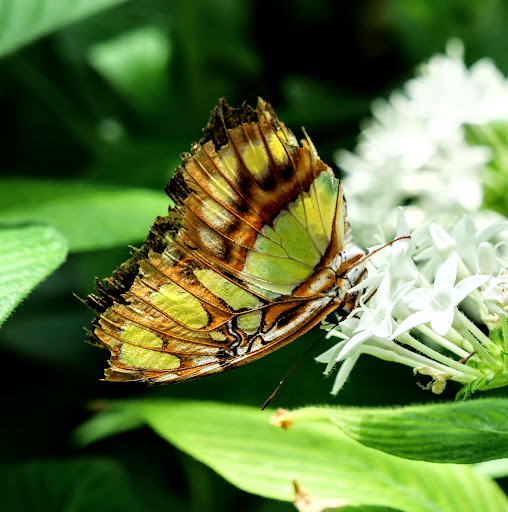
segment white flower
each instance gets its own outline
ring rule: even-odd
[[[490,276],[482,275],[470,276],[456,283],[458,257],[452,254],[439,269],[436,275],[433,288],[419,288],[407,294],[404,300],[409,308],[417,311],[402,322],[392,335],[392,339],[409,330],[419,325],[430,321],[432,329],[441,336],[445,336],[453,324],[455,308],[470,293],[488,280]]]
[[[341,363],[332,391],[334,395],[342,388],[359,357],[364,354],[411,367],[414,372],[432,378],[424,387],[435,393],[442,393],[448,381],[460,382],[464,386],[461,391],[465,395],[481,390],[508,385],[508,358],[504,357],[508,343],[504,338],[508,330],[508,267],[497,253],[505,244],[500,242],[494,247],[485,240],[498,235],[507,224],[498,222],[478,230],[472,219],[465,217],[455,223],[453,228],[448,230],[435,223],[428,222],[413,232],[410,240],[402,239],[376,248],[369,253],[367,262],[369,278],[351,289],[350,293],[360,293],[359,304],[338,326],[327,334],[327,338],[338,337],[340,341],[316,359],[320,362],[328,364],[324,373],[328,374],[337,363]],[[403,211],[399,210],[398,233],[407,237]]]
[[[483,274],[495,276],[506,266],[502,260],[498,256],[494,247],[490,243],[486,242],[481,242],[478,249],[478,273]]]
[[[508,306],[508,269],[503,261],[498,257],[493,246],[486,242],[482,242],[479,247],[478,258],[479,271],[480,273],[492,276],[487,287],[482,294],[482,298],[484,303],[490,312],[496,315],[507,316]]]
[[[396,345],[394,342],[385,337],[382,338],[375,335],[371,335],[361,343],[358,343],[356,347],[351,348],[346,356],[343,359],[340,354],[344,347],[355,336],[360,320],[354,317],[348,317],[340,323],[340,332],[334,329],[327,334],[327,338],[333,336],[343,339],[338,343],[317,357],[315,361],[328,364],[323,374],[329,375],[336,363],[342,359],[342,363],[340,367],[330,394],[336,395],[343,387],[360,356],[371,348],[382,347],[388,350]]]
[[[328,363],[324,373],[328,375],[338,360],[338,356],[340,352],[349,339],[354,336],[354,331],[358,325],[359,321],[358,318],[349,317],[340,322],[340,331],[336,331],[335,328],[331,330],[327,333],[326,338],[333,336],[341,338],[343,340],[335,345],[325,352],[316,357],[316,361],[323,363]]]
[[[395,321],[392,316],[392,312],[396,307],[401,299],[408,291],[412,287],[414,282],[407,282],[392,294],[390,289],[391,281],[388,275],[381,282],[374,296],[367,305],[363,304],[360,308],[362,313],[358,324],[354,331],[354,336],[349,339],[336,357],[336,361],[344,359],[358,346],[372,337],[383,339],[390,339],[393,329],[396,325]]]
[[[490,280],[488,288],[483,292],[482,297],[489,307],[489,310],[498,314],[502,314],[506,316],[506,312],[504,310],[500,311],[498,307],[494,307],[498,305],[505,309],[508,305],[508,269],[504,269],[498,276]]]
[[[432,215],[440,214],[444,218],[458,213],[478,211],[483,201],[483,185],[480,175],[493,155],[489,147],[468,144],[465,135],[464,124],[487,124],[497,120],[508,119],[508,82],[490,60],[482,59],[468,69],[463,62],[463,46],[458,40],[448,43],[446,55],[436,55],[420,68],[417,76],[406,83],[401,90],[391,94],[388,100],[376,100],[372,106],[372,119],[365,125],[354,153],[340,151],[337,155],[337,164],[346,171],[345,187],[349,192],[348,199],[351,222],[358,239],[367,245],[372,231],[369,227],[375,219],[388,234],[392,225],[394,208],[401,204],[408,204],[407,211],[410,226],[420,225]]]
[[[478,265],[478,253],[479,249],[483,243],[497,235],[508,227],[508,220],[505,220],[492,223],[480,229],[477,228],[474,219],[468,215],[463,215],[456,224],[453,230],[453,237],[455,241],[456,249],[462,260],[467,266],[470,272],[474,272]]]

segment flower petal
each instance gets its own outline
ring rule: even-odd
[[[458,257],[455,253],[444,262],[438,270],[434,282],[434,288],[437,290],[452,290],[454,286],[457,274]]]
[[[429,226],[429,232],[431,236],[434,245],[439,252],[443,254],[449,253],[450,250],[455,248],[455,241],[439,224],[434,223]]]
[[[453,235],[456,241],[457,245],[466,245],[470,243],[476,239],[477,229],[475,223],[472,217],[468,215],[462,215],[455,225],[453,231]]]
[[[374,297],[376,304],[381,304],[386,307],[386,302],[390,302],[390,296],[391,280],[389,274],[387,274],[380,283],[378,288]]]
[[[375,332],[375,336],[386,339],[390,337],[392,333],[392,317],[388,314],[379,324]]]
[[[462,300],[474,290],[480,286],[486,283],[491,277],[490,275],[475,275],[466,278],[458,282],[454,288],[452,292],[452,300],[455,305],[459,304]]]
[[[316,357],[315,356],[315,361],[322,363],[328,363],[332,361],[334,365],[337,360],[337,356],[342,348],[346,344],[347,340],[343,340]],[[324,373],[329,373],[326,369]]]
[[[343,362],[341,365],[334,384],[331,393],[335,395],[339,392],[345,383],[358,359],[361,354],[354,354]]]
[[[497,275],[501,267],[501,262],[497,256],[494,247],[490,243],[486,242],[481,242],[478,249],[478,261],[479,273],[484,274]]]
[[[408,224],[405,215],[405,211],[403,207],[398,207],[397,216],[397,221],[396,236],[397,238],[402,237],[410,236],[410,232]],[[407,240],[408,244],[409,245],[410,240]]]
[[[478,231],[477,236],[477,241],[486,241],[491,239],[503,230],[508,228],[508,220],[503,220],[486,226]]]
[[[454,314],[455,309],[452,306],[442,311],[435,313],[431,320],[431,326],[434,331],[441,336],[445,336],[451,327],[453,322]]]
[[[404,296],[403,301],[409,308],[416,310],[421,310],[428,306],[431,290],[428,289],[418,288],[408,293]]]
[[[404,298],[409,291],[413,286],[415,282],[413,279],[412,281],[408,282],[403,285],[397,290],[396,290],[392,296],[391,301],[390,301],[392,306],[391,309],[393,310],[400,300]]]
[[[378,270],[374,275],[370,275],[359,283],[348,290],[349,294],[366,289],[371,288],[372,292],[376,289],[386,274],[386,271]]]
[[[345,345],[341,351],[338,355],[336,359],[339,361],[344,359],[358,346],[374,335],[374,329],[368,329],[354,335]]]
[[[426,308],[411,315],[404,320],[393,333],[390,337],[392,340],[396,338],[401,334],[408,331],[417,326],[427,322],[431,320],[434,315],[433,309]]]

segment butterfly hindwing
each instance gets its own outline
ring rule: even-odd
[[[320,160],[309,138],[300,145],[265,101],[259,100],[257,110],[247,106],[233,110],[223,101],[212,114],[204,139],[187,154],[166,188],[175,205],[168,216],[157,219],[145,244],[103,284],[98,283],[98,295],[90,295],[86,301],[99,315],[93,325],[92,342],[108,349],[112,353],[105,379],[119,381],[138,380],[156,383],[186,380],[236,367],[258,358],[288,343],[308,330],[338,306],[348,309],[344,302],[347,290],[351,285],[346,279],[349,262],[343,252],[348,243],[348,229],[341,187],[330,169]]]

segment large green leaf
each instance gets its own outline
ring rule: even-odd
[[[55,226],[68,238],[70,251],[91,250],[138,242],[146,238],[150,227],[156,216],[167,214],[169,200],[164,193],[145,189],[125,189],[103,185],[92,185],[79,182],[38,180],[32,179],[0,179],[0,222],[42,221]]]
[[[112,6],[123,2],[126,0],[0,0],[0,57],[13,51],[35,39],[59,29],[70,23],[78,21]]]
[[[297,481],[300,486],[316,498],[341,498],[349,500],[352,505],[369,505],[395,508],[405,512],[439,512],[508,511],[508,501],[494,482],[468,466],[437,464],[401,459],[363,446],[339,431],[334,425],[324,421],[297,422],[287,431],[268,424],[269,413],[252,408],[213,403],[145,400],[122,402],[110,406],[126,414],[127,421],[131,423],[133,414],[139,416],[160,436],[209,466],[238,487],[249,492],[276,499],[292,501],[294,497],[293,481]],[[78,438],[82,441],[97,439],[98,428],[96,419],[90,435],[86,424],[78,431]],[[118,431],[118,421],[112,423],[109,417],[106,422],[113,425],[110,435]],[[103,436],[108,435],[108,429],[106,425],[102,431]]]
[[[435,462],[474,463],[508,457],[508,399],[482,399],[464,402],[433,404],[386,409],[378,408],[312,407],[295,410],[282,416],[280,421],[299,421],[325,419],[336,425],[346,434],[365,445],[403,458]]]
[[[7,512],[13,511],[34,512],[61,511],[83,512],[98,511],[119,512],[141,512],[143,509],[139,500],[133,493],[133,486],[123,468],[113,461],[106,459],[83,459],[67,461],[37,461],[0,468],[0,510]]]
[[[151,112],[160,105],[160,100],[168,90],[167,78],[168,74],[168,66],[172,49],[168,35],[156,26],[148,25],[122,34],[113,39],[93,45],[89,53],[89,61],[96,70],[105,77],[108,82],[133,105],[143,112]]]
[[[58,267],[64,261],[67,254],[67,241],[57,230],[50,226],[38,225],[29,225],[18,227],[0,226],[0,326],[13,310],[28,294],[33,288]]]

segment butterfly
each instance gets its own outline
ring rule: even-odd
[[[88,296],[85,301],[97,314],[91,332],[91,343],[108,349],[111,355],[104,379],[110,381],[141,381],[153,384],[183,381],[232,369],[258,359],[284,346],[311,329],[333,311],[344,317],[356,307],[357,294],[349,290],[365,277],[364,252],[352,242],[341,184],[320,157],[306,132],[300,144],[293,133],[278,119],[270,104],[260,98],[255,109],[246,104],[234,109],[223,99],[212,112],[202,140],[192,146],[191,152],[182,155],[182,162],[165,189],[172,202],[167,216],[156,219],[143,246],[132,250],[132,257],[102,282],[96,279],[96,293]]]

